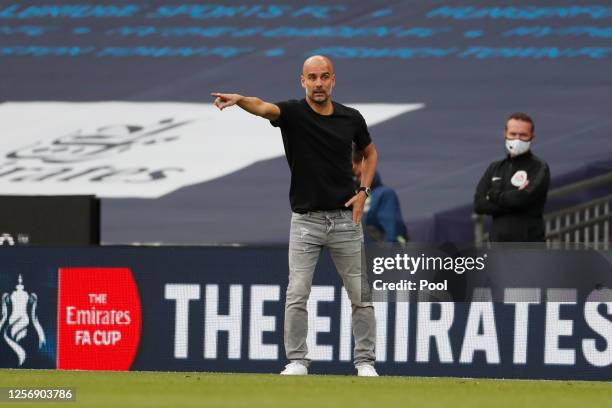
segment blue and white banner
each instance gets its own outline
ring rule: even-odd
[[[282,342],[285,288],[287,283],[287,248],[174,247],[164,248],[103,247],[99,248],[5,248],[0,253],[0,288],[8,310],[2,321],[0,344],[0,363],[2,367],[112,369],[241,372],[279,372],[286,362]],[[565,286],[508,290],[503,301],[441,302],[376,302],[377,332],[377,368],[382,375],[612,380],[612,304],[608,287],[594,287],[585,302],[570,282],[582,279],[577,275],[559,280]],[[318,266],[309,302],[309,356],[312,360],[311,373],[353,373],[350,304],[329,257],[323,256]],[[547,250],[534,255],[547,258]],[[44,335],[35,326],[34,315]],[[18,354],[15,343],[24,351]],[[102,365],[109,360],[117,365]]]

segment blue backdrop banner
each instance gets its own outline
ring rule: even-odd
[[[0,363],[1,367],[112,369],[278,373],[286,362],[282,340],[285,290],[287,282],[287,249],[283,247],[155,247],[45,248],[12,247],[0,250],[0,291],[2,295],[2,318],[0,328]],[[608,286],[596,284],[586,300],[576,296],[576,282],[589,275],[578,271],[573,278],[563,277],[558,287],[524,288],[501,301],[482,299],[470,302],[374,302],[377,319],[377,368],[382,375],[612,380],[612,303]],[[311,372],[332,374],[353,373],[350,304],[329,257],[325,253],[317,268],[309,304],[309,357],[313,360]],[[534,257],[551,257],[551,251],[535,251]],[[601,252],[603,258],[610,259],[610,252]],[[569,257],[570,251],[557,251]]]

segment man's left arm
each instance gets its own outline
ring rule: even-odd
[[[373,142],[369,143],[363,150],[363,155],[364,155],[362,172],[361,177],[361,186],[370,188],[375,174],[378,161],[378,154]],[[353,221],[357,223],[360,222],[363,214],[363,210],[367,196],[364,191],[359,191],[344,205],[347,207],[352,207],[353,215]]]
[[[550,173],[548,165],[544,163],[536,172],[534,176],[529,180],[524,188],[520,188],[516,190],[506,191],[499,194],[495,201],[501,208],[516,209],[522,209],[526,208],[541,197],[546,195],[548,191],[550,182]]]

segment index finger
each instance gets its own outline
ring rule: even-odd
[[[218,92],[212,92],[210,95],[212,96],[219,97],[223,96],[223,94]]]

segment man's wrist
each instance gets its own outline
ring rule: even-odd
[[[371,190],[370,188],[365,186],[361,186],[358,190],[357,193],[360,193],[363,192],[367,198],[368,197],[371,195]]]

